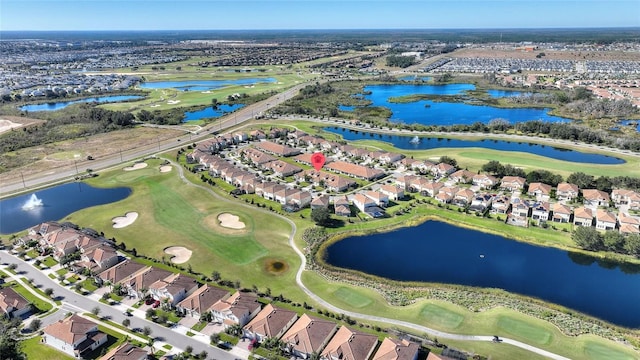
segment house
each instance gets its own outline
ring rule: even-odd
[[[364,195],[364,194],[359,193],[355,195],[354,195],[352,199],[353,205],[357,207],[361,212],[366,212],[366,209],[370,207],[374,207],[376,206],[376,202],[371,198]]]
[[[383,153],[377,156],[376,160],[377,160],[382,164],[391,164],[397,162],[401,160],[405,157],[403,154],[397,153],[387,152],[383,152]]]
[[[115,284],[119,283],[125,279],[130,277],[146,268],[146,266],[129,260],[126,260],[112,267],[107,269],[102,272],[95,278],[98,283],[104,283]]]
[[[310,206],[311,210],[317,209],[320,208],[328,208],[329,204],[329,197],[326,195],[322,195],[318,197],[317,197],[311,201]]]
[[[183,274],[178,273],[176,274],[172,274],[165,278],[157,281],[151,284],[148,289],[151,296],[157,300],[168,301],[168,303],[174,306],[196,290],[199,286],[198,282],[195,279]]]
[[[130,296],[137,298],[143,298],[147,295],[146,291],[150,289],[150,286],[158,281],[166,278],[173,274],[169,271],[153,267],[150,266],[128,278],[121,281],[121,283],[128,294]]]
[[[389,200],[397,201],[404,198],[404,192],[402,188],[400,186],[388,184],[385,184],[380,187],[379,191],[383,194],[387,196]]]
[[[429,353],[427,356],[426,360],[457,360],[454,358],[442,355],[439,355],[432,352],[429,352]]]
[[[296,357],[306,359],[310,358],[313,353],[319,354],[325,347],[337,329],[337,324],[331,321],[314,318],[304,313],[289,329],[282,337],[281,340],[288,349],[288,353]]]
[[[4,315],[8,318],[19,318],[26,314],[30,311],[30,302],[25,299],[25,298],[10,287],[0,288],[0,309]]]
[[[229,291],[206,284],[199,288],[177,304],[177,309],[183,313],[199,319],[204,314],[210,311],[214,304],[219,301],[228,299],[230,295]]]
[[[516,176],[506,176],[502,178],[500,186],[501,189],[513,192],[514,191],[520,191],[524,188],[526,181],[524,178]]]
[[[259,129],[258,129],[250,132],[250,135],[251,139],[256,140],[262,140],[267,138],[265,132]]]
[[[411,182],[417,180],[419,177],[415,175],[400,175],[394,179],[394,184],[405,190],[409,191],[410,186]]]
[[[342,325],[319,356],[321,360],[369,360],[378,343],[377,336],[352,330]]]
[[[302,152],[298,149],[289,147],[289,146],[279,144],[269,141],[264,140],[258,143],[254,146],[257,148],[268,153],[278,156],[288,157],[297,155]]]
[[[601,206],[604,207],[608,207],[610,199],[609,194],[603,191],[595,189],[582,189],[583,197],[583,202],[585,206],[596,208]]]
[[[614,189],[611,194],[611,199],[615,204],[617,208],[621,205],[628,205],[629,208],[635,210],[640,209],[640,193],[630,190],[622,189]]]
[[[466,170],[463,169],[456,171],[450,175],[449,174],[449,179],[452,181],[456,183],[472,183],[473,179],[476,174],[476,173]]]
[[[549,219],[550,210],[550,206],[549,202],[537,202],[532,206],[531,211],[531,218],[539,223],[548,221]]]
[[[495,177],[490,175],[484,174],[477,174],[473,176],[472,181],[473,186],[477,186],[482,189],[491,189],[495,187],[498,183],[498,179]]]
[[[465,188],[463,188],[456,192],[452,201],[453,204],[461,207],[465,207],[470,204],[473,200],[475,194],[472,190]]]
[[[350,205],[349,201],[346,196],[342,196],[334,198],[333,202],[334,206],[334,213],[339,216],[347,216],[347,217],[351,216],[351,210],[349,205]]]
[[[469,207],[470,211],[483,212],[487,209],[490,208],[494,198],[491,194],[485,193],[481,194],[475,195]]]
[[[221,323],[226,327],[235,324],[243,326],[249,322],[254,317],[258,314],[261,309],[261,304],[255,294],[249,293],[237,292],[227,298],[219,300],[211,307],[211,312],[213,321]]]
[[[52,324],[43,329],[42,342],[75,358],[81,357],[86,353],[96,349],[108,341],[107,334],[100,332],[97,324],[74,313],[73,315]]]
[[[389,197],[385,194],[383,192],[377,191],[366,191],[365,190],[364,195],[368,197],[374,201],[376,206],[386,208],[389,202]]]
[[[444,183],[439,182],[429,181],[421,177],[418,182],[411,184],[412,189],[415,189],[421,193],[421,195],[426,196],[435,197],[444,186]]]
[[[247,147],[243,149],[240,153],[244,158],[255,165],[259,166],[263,166],[268,163],[276,160],[277,158],[259,150],[252,148]]]
[[[283,178],[294,174],[303,171],[303,169],[297,166],[288,163],[281,160],[275,160],[264,165],[265,169],[273,170],[275,176],[281,177]]]
[[[267,304],[248,324],[244,326],[244,333],[246,337],[262,342],[265,338],[280,338],[286,331],[298,318],[297,314],[293,311],[287,310],[273,306],[272,304]]]
[[[529,185],[527,193],[530,196],[535,197],[539,201],[548,201],[550,198],[552,187],[551,185],[546,184],[539,182],[534,182]]]
[[[456,168],[453,166],[447,163],[440,163],[431,168],[432,175],[438,178],[439,178],[447,176],[455,172]]]
[[[617,223],[617,219],[614,213],[607,211],[603,209],[597,209],[595,217],[596,217],[596,229],[601,230],[615,230]]]
[[[522,217],[529,217],[531,208],[531,204],[526,200],[518,198],[512,198],[511,204],[512,208],[511,214],[515,216]]]
[[[557,187],[556,195],[556,199],[560,201],[572,201],[578,197],[579,193],[579,188],[576,184],[566,183],[559,183]]]
[[[640,221],[637,217],[633,217],[621,212],[618,216],[618,220],[620,225],[620,230],[619,228],[620,233],[625,234],[640,234]]]
[[[124,342],[107,353],[103,356],[98,359],[101,360],[146,360],[148,356],[148,352],[140,347],[135,346],[128,342]]]
[[[503,195],[499,195],[495,197],[494,196],[491,207],[491,214],[507,214],[508,212],[511,208],[511,198],[507,196]]]
[[[567,223],[571,222],[571,218],[572,212],[570,207],[561,203],[555,203],[552,207],[552,222]]]
[[[391,339],[393,338],[386,337],[382,342],[380,346],[371,360],[417,360],[419,345],[415,343],[405,340]]]
[[[592,209],[583,206],[578,208],[574,209],[574,218],[573,223],[577,226],[584,226],[589,227],[593,226],[594,215]]]
[[[74,267],[79,268],[86,268],[95,273],[103,271],[113,266],[118,263],[120,259],[115,249],[105,243],[103,243],[89,250],[81,249],[81,258],[79,263],[74,264]]]
[[[385,176],[384,171],[361,165],[355,164],[350,163],[342,161],[336,161],[325,165],[327,169],[350,176],[362,179],[371,181]]]
[[[446,186],[448,187],[442,187],[439,191],[435,196],[436,201],[437,201],[443,204],[447,204],[452,202],[454,198],[456,193],[460,190],[459,189],[458,187],[450,187]]]

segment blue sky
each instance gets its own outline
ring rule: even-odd
[[[57,0],[42,1],[21,0],[0,0],[0,30],[187,30],[286,29],[428,29],[451,28],[541,28],[574,27],[640,27],[640,0],[500,0],[494,1],[472,0],[345,0],[341,1],[321,0],[236,0],[232,1],[218,0]]]

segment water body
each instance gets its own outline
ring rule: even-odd
[[[218,105],[215,109],[212,107],[208,107],[202,110],[190,112],[189,111],[185,112],[185,117],[184,122],[200,120],[206,118],[217,118],[226,114],[234,111],[240,109],[246,105],[242,104],[235,104],[231,105],[224,104]]]
[[[445,283],[490,288],[499,288],[514,293],[535,297],[571,308],[619,325],[635,328],[640,327],[640,313],[637,308],[640,301],[640,268],[629,265],[622,269],[615,264],[599,263],[593,258],[552,248],[539,247],[507,239],[503,237],[454,226],[443,222],[428,221],[418,226],[400,229],[393,232],[346,238],[329,246],[326,254],[328,263],[335,266],[352,269],[395,280]]]
[[[514,97],[524,95],[528,95],[532,94],[530,92],[526,92],[507,90],[500,90],[490,89],[492,90],[487,90],[488,95],[494,98]]]
[[[378,140],[390,143],[397,148],[411,150],[426,150],[440,148],[466,148],[475,147],[503,151],[512,151],[525,152],[560,160],[581,163],[604,164],[609,165],[625,163],[625,160],[618,158],[605,155],[581,152],[573,150],[532,143],[483,139],[478,141],[444,138],[418,137],[419,142],[413,142],[414,136],[407,136],[380,134],[360,131],[337,127],[325,127],[323,130],[341,135],[347,141],[371,139]]]
[[[184,91],[200,91],[213,90],[232,85],[245,85],[247,86],[259,83],[273,83],[277,80],[273,78],[244,78],[246,79],[226,80],[196,80],[174,81],[146,82],[139,85],[142,89],[162,89],[173,88]]]
[[[465,91],[475,89],[475,85],[469,84],[429,85],[413,84],[398,84],[396,85],[370,85],[365,87],[363,98],[372,102],[370,106],[386,107],[392,111],[391,122],[414,123],[429,125],[446,126],[460,124],[471,124],[475,122],[488,123],[491,119],[502,118],[514,123],[536,120],[551,122],[569,122],[570,119],[549,115],[549,109],[521,108],[501,108],[485,105],[477,105],[455,102],[439,102],[428,100],[423,100],[407,103],[390,103],[388,98],[419,94],[432,95],[463,95]]]
[[[46,221],[57,221],[76,211],[93,206],[111,203],[124,199],[130,195],[131,189],[126,187],[114,188],[96,188],[81,182],[72,182],[41,190],[36,192],[5,199],[0,201],[0,234],[7,234],[17,232]],[[37,199],[41,200],[41,204],[22,209],[25,205],[37,203],[33,197],[34,193]]]
[[[636,127],[636,131],[640,132],[640,120],[625,120],[620,122],[620,124],[623,126],[634,126]]]
[[[53,111],[62,109],[70,105],[78,103],[84,103],[95,102],[100,103],[119,102],[131,100],[136,100],[144,98],[143,96],[131,95],[119,95],[115,96],[107,96],[86,98],[72,101],[65,101],[45,103],[39,104],[25,105],[19,108],[20,110],[25,111],[33,112],[44,111]]]

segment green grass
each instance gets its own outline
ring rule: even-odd
[[[25,340],[21,342],[23,350],[28,360],[71,360],[76,359],[47,345],[41,342],[41,336],[37,336],[30,339]]]
[[[637,353],[632,352],[629,348],[624,348],[620,345],[605,344],[600,340],[586,340],[584,347],[584,353],[589,360],[630,360],[638,358]]]
[[[465,316],[459,313],[438,305],[434,304],[427,304],[421,309],[420,314],[420,318],[427,322],[429,325],[434,324],[441,328],[450,329],[457,329],[461,325],[465,318]]]
[[[518,336],[528,339],[527,343],[534,343],[540,345],[546,345],[552,340],[552,334],[544,328],[534,325],[528,322],[505,316],[498,317],[498,328],[499,328],[512,336]]]
[[[46,256],[42,262],[44,264],[49,268],[54,266],[58,264],[58,262],[50,256]]]
[[[357,308],[361,308],[371,304],[372,300],[370,298],[352,290],[352,289],[345,287],[341,287],[332,293],[336,296],[336,297],[340,299],[344,302],[347,303],[353,307]]]
[[[83,281],[82,280],[81,284],[83,288],[90,292],[93,292],[98,289],[97,287],[91,279],[87,279]]]
[[[29,291],[22,286],[16,282],[10,282],[6,284],[11,286],[14,291],[22,296],[31,303],[37,308],[39,312],[43,313],[48,311],[53,308],[52,304],[37,297]]]
[[[69,272],[66,268],[62,268],[58,270],[57,269],[56,274],[61,275],[65,275]]]
[[[200,331],[206,327],[207,323],[203,322],[199,322],[195,324],[191,329],[195,331]]]
[[[170,344],[166,344],[162,346],[164,347],[163,348],[167,350],[171,350],[173,348]]]

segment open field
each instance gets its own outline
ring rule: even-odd
[[[532,51],[527,51],[512,49],[505,49],[469,47],[452,52],[448,56],[456,58],[468,57],[471,58],[494,58],[498,59],[502,58],[521,59],[536,59],[536,55],[542,52],[545,54],[544,58],[548,60],[568,60],[581,61],[585,60],[612,61],[637,61],[637,55],[632,52],[616,51],[565,51],[549,50],[542,47]]]

